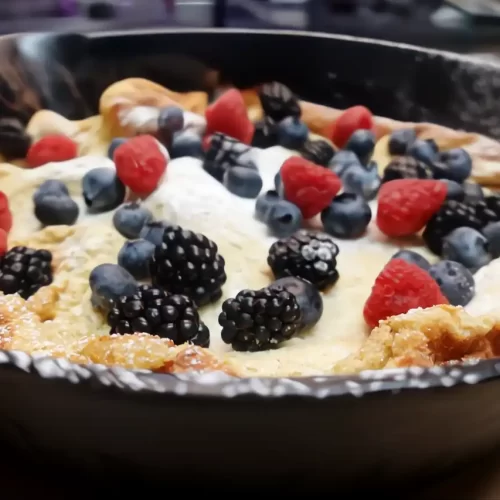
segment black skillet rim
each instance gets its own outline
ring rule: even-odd
[[[343,396],[352,396],[359,398],[365,395],[382,392],[396,394],[403,390],[442,388],[463,384],[476,384],[500,377],[500,359],[475,360],[457,364],[427,368],[414,367],[384,370],[368,370],[353,376],[323,376],[279,378],[238,378],[217,372],[202,374],[191,373],[179,374],[159,374],[144,370],[129,370],[119,367],[110,367],[95,364],[79,365],[64,359],[55,359],[38,356],[31,356],[25,352],[0,350],[0,370],[16,369],[44,379],[64,381],[74,384],[86,384],[95,389],[113,388],[130,393],[167,394],[183,397],[204,397],[224,399],[247,396],[263,400],[293,396],[304,398],[322,399]],[[410,45],[350,36],[287,30],[232,29],[196,28],[167,28],[162,29],[97,32],[84,34],[89,38],[99,38],[126,35],[182,33],[259,34],[315,37],[380,45],[440,56],[446,59],[452,59],[479,66],[500,68],[496,63],[476,60],[465,55]]]

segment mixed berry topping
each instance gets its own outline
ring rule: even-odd
[[[402,156],[407,155],[409,149],[413,144],[417,137],[415,130],[411,129],[400,129],[393,132],[390,136],[388,146],[388,151],[390,155],[395,156]]]
[[[410,156],[401,156],[393,159],[386,167],[383,174],[382,181],[384,183],[399,179],[433,179],[433,171],[428,165]]]
[[[340,238],[359,238],[364,234],[372,218],[372,212],[370,207],[363,196],[354,193],[344,192],[334,198],[330,205],[321,212],[321,219],[325,231],[331,235]]]
[[[300,150],[305,144],[308,139],[309,133],[308,127],[296,116],[288,116],[278,123],[277,130],[277,134],[278,144],[283,147],[292,150]]]
[[[225,92],[213,103],[208,107],[205,113],[206,123],[206,134],[209,136],[216,132],[224,134],[235,139],[245,144],[251,144],[254,132],[254,125],[248,117],[247,109],[242,95],[237,89],[232,89]]]
[[[316,324],[324,313],[322,295],[339,280],[336,239],[361,238],[375,227],[394,242],[409,237],[418,238],[442,260],[431,263],[419,253],[405,248],[396,252],[381,271],[364,306],[363,317],[371,328],[387,317],[438,304],[467,305],[475,294],[474,272],[500,256],[500,195],[486,195],[480,185],[468,180],[472,172],[472,157],[461,147],[441,152],[435,140],[420,137],[414,129],[393,130],[388,140],[389,164],[378,166],[373,157],[380,129],[369,109],[358,105],[344,111],[321,132],[323,139],[312,138],[309,128],[318,129],[302,115],[301,104],[291,89],[278,82],[270,82],[257,90],[263,115],[255,125],[250,119],[243,93],[235,89],[224,91],[206,110],[203,118],[174,105],[159,109],[155,134],[113,139],[106,154],[116,166],[92,168],[81,180],[82,193],[88,213],[114,212],[112,220],[117,233],[127,239],[116,256],[116,262],[99,265],[89,275],[92,304],[106,317],[111,333],[124,334],[143,332],[170,339],[176,344],[190,343],[208,348],[211,337],[197,309],[220,301],[227,280],[225,262],[216,243],[206,236],[155,218],[142,201],[127,201],[148,198],[168,176],[167,168],[170,158],[197,157],[202,168],[230,192],[254,208],[254,215],[277,240],[269,245],[267,263],[276,280],[261,290],[244,290],[224,302],[219,317],[222,340],[237,351],[260,351],[275,348]],[[6,196],[0,193],[0,289],[5,294],[19,293],[25,299],[52,281],[51,252],[18,246],[6,252],[12,217]],[[22,126],[0,119],[0,145],[10,158],[22,154],[31,168],[51,162],[76,158],[78,145],[65,136],[48,136],[32,144]],[[34,213],[43,226],[76,223],[80,211],[67,186],[55,178],[42,183],[33,195]],[[294,155],[282,163],[273,180],[256,165],[257,148],[284,147]],[[1,144],[12,136],[11,149]]]
[[[366,165],[363,165],[359,162],[351,165],[344,170],[340,177],[344,192],[358,194],[368,201],[374,199],[377,195],[381,185],[381,180],[378,171],[378,165],[374,162],[370,162]]]
[[[285,198],[299,207],[305,220],[311,218],[319,213],[326,208],[341,188],[341,182],[337,175],[330,170],[321,167],[304,159],[296,157],[292,157],[284,162],[280,170],[280,174],[282,180]]]
[[[18,294],[26,300],[42,287],[51,284],[53,279],[52,268],[52,254],[47,250],[39,250],[22,246],[12,247],[0,260],[0,290],[5,294]]]
[[[78,145],[71,139],[63,135],[47,135],[31,145],[26,156],[26,160],[29,167],[33,168],[38,167],[50,162],[58,162],[67,161],[76,158],[78,155]]]
[[[346,150],[354,152],[362,164],[365,165],[370,161],[374,151],[376,140],[375,134],[370,130],[359,129],[355,131],[350,137],[345,146]]]
[[[4,158],[8,161],[25,158],[32,142],[31,138],[20,121],[13,118],[0,118],[0,149]]]
[[[373,130],[374,126],[373,114],[365,106],[355,106],[345,110],[333,123],[330,129],[326,133],[327,138],[329,138],[333,144],[340,148],[344,148],[353,134],[359,130]]]
[[[139,239],[132,241],[126,241],[118,253],[117,260],[118,264],[129,272],[136,280],[145,280],[150,278],[150,264],[155,248],[154,244],[144,239]]]
[[[120,181],[133,192],[142,195],[147,195],[152,193],[157,187],[166,171],[168,159],[159,142],[151,136],[147,135],[142,135],[130,139],[116,148],[113,155],[116,168],[116,173]]]
[[[298,99],[288,87],[278,82],[270,82],[261,86],[258,93],[265,116],[277,123],[286,118],[291,117],[297,118],[301,116],[301,109]]]
[[[107,167],[99,167],[91,170],[85,174],[82,180],[82,194],[89,213],[97,213],[106,212],[115,209],[123,203],[126,191],[125,186],[118,177],[115,169]]]
[[[170,156],[172,159],[184,157],[190,157],[202,159],[204,156],[204,152],[201,137],[195,133],[189,131],[174,134],[169,150]]]
[[[130,202],[122,205],[116,210],[113,216],[113,224],[117,231],[123,236],[130,239],[138,238],[145,225],[153,220],[153,215],[149,209],[137,202]]]
[[[230,168],[225,171],[223,179],[223,184],[227,189],[230,192],[242,198],[256,198],[262,190],[263,184],[262,178],[257,170],[252,168],[237,166],[236,167]]]
[[[276,278],[288,276],[294,276],[307,280],[321,290],[335,284],[339,277],[336,260],[339,250],[332,237],[325,233],[303,229],[298,231],[291,237],[278,240],[270,247],[267,261]]]
[[[306,140],[299,150],[300,154],[307,160],[318,165],[324,166],[328,166],[333,157],[335,152],[332,146],[327,142],[323,140]]]
[[[236,351],[258,351],[270,349],[291,338],[300,331],[301,319],[301,310],[294,295],[283,288],[275,285],[258,291],[244,290],[238,293],[235,298],[226,300],[222,305],[222,311],[219,317],[219,323],[222,327],[221,336],[224,342],[231,345]]]
[[[166,293],[163,289],[146,285],[141,285],[135,294],[120,296],[107,315],[107,320],[111,334],[126,334],[138,332],[148,333],[172,340],[177,345],[183,344],[187,342],[204,347],[209,347],[210,335],[208,328],[200,319],[199,314],[194,303],[187,296]]]
[[[222,182],[225,174],[228,169],[238,166],[241,167],[255,169],[257,168],[252,159],[252,153],[250,147],[231,137],[220,133],[215,133],[211,138],[209,148],[206,153],[203,164],[204,170],[220,182]]]
[[[399,179],[382,185],[378,196],[377,227],[388,236],[395,237],[410,236],[419,232],[440,208],[446,197],[446,187],[442,182],[434,180],[410,179]]]
[[[160,109],[158,119],[157,135],[159,140],[168,148],[171,146],[174,134],[183,130],[184,128],[184,113],[182,109],[176,106],[168,106]]]
[[[254,147],[265,149],[274,146],[278,144],[278,140],[277,127],[273,120],[266,117],[255,124],[255,129],[254,134],[251,145]]]
[[[376,327],[379,321],[391,316],[407,313],[410,309],[423,308],[449,303],[439,286],[429,273],[417,266],[402,259],[391,259],[377,277],[371,293],[365,304],[363,313],[366,323],[372,328]]]
[[[156,246],[151,263],[151,275],[153,284],[162,287],[171,293],[187,295],[199,306],[216,301],[221,297],[222,293],[221,289],[227,278],[225,271],[225,261],[218,251],[217,245],[205,236],[182,228],[178,226],[170,226],[164,230],[161,244]]]
[[[440,255],[442,250],[443,238],[456,229],[462,227],[468,227],[473,229],[480,230],[490,222],[494,222],[498,219],[497,215],[489,208],[485,202],[470,203],[466,202],[459,202],[452,200],[445,200],[439,209],[428,221],[424,231],[422,237],[427,247],[435,254]]]
[[[450,260],[443,260],[429,267],[429,273],[439,286],[443,294],[448,300],[451,305],[458,306],[466,306],[472,299],[475,292],[475,285],[474,278],[470,270],[458,262]]]
[[[138,289],[138,283],[130,273],[121,266],[110,263],[105,263],[97,266],[92,270],[89,276],[89,285],[92,293],[91,298],[92,305],[96,308],[102,311],[108,311],[119,297],[127,295],[127,296],[134,295]]]

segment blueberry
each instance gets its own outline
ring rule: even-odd
[[[296,277],[284,277],[273,282],[273,285],[281,286],[294,295],[301,311],[301,328],[303,329],[312,327],[319,321],[323,313],[323,304],[322,297],[317,288],[307,281]]]
[[[192,132],[182,132],[174,135],[172,143],[169,152],[172,159],[183,157],[188,157],[203,158],[204,154],[201,138],[196,134]]]
[[[111,141],[111,142],[108,149],[108,157],[112,160],[114,160],[114,153],[117,148],[121,145],[128,141],[127,140],[126,138],[116,138]]]
[[[426,140],[416,139],[412,145],[408,149],[408,154],[418,160],[430,166],[439,158],[432,144]]]
[[[323,225],[325,231],[336,237],[343,238],[356,238],[361,236],[365,231],[372,218],[372,213],[370,207],[361,195],[353,193],[345,192],[335,197],[330,205],[322,211],[321,218]]]
[[[426,271],[430,268],[430,264],[427,259],[418,253],[414,251],[410,250],[400,250],[394,254],[391,258],[392,259],[398,258],[415,265]]]
[[[374,199],[380,187],[381,181],[378,171],[378,166],[373,162],[370,163],[366,168],[360,164],[351,167],[345,171],[341,177],[343,187],[345,192],[358,194],[369,200]]]
[[[449,171],[449,167],[443,162],[439,161],[435,161],[430,165],[432,172],[432,177],[437,180],[451,180],[450,172]]]
[[[69,196],[63,195],[46,194],[45,196],[39,197],[35,203],[34,212],[40,223],[46,226],[53,225],[71,225],[75,223],[79,214],[79,208],[76,202]]]
[[[280,196],[283,196],[283,190],[282,179],[280,173],[280,171],[278,171],[275,176],[274,179],[274,184],[276,192],[279,193]]]
[[[487,224],[482,230],[482,234],[486,237],[488,245],[488,249],[493,258],[500,258],[500,221]]]
[[[278,124],[277,131],[278,144],[288,149],[297,150],[303,146],[308,139],[309,131],[308,127],[299,118],[290,116],[284,119]]]
[[[69,197],[69,191],[66,185],[62,182],[58,180],[46,180],[41,184],[35,192],[33,196],[33,200],[35,204],[43,197],[46,195],[49,195],[65,197]]]
[[[262,222],[267,223],[271,209],[275,205],[279,202],[282,201],[280,196],[277,191],[269,190],[258,197],[256,201],[255,208],[255,218]]]
[[[388,146],[389,154],[395,156],[401,156],[406,155],[411,145],[415,142],[416,138],[416,132],[412,129],[401,129],[393,132],[390,136]]]
[[[84,200],[88,208],[90,213],[96,213],[108,211],[114,209],[122,203],[125,197],[125,187],[122,182],[118,178],[114,169],[106,167],[98,167],[86,173],[82,180],[82,188]]]
[[[223,178],[223,184],[231,193],[244,198],[256,198],[262,189],[263,183],[261,176],[256,170],[246,167],[240,167],[238,166],[227,169]]]
[[[157,246],[161,245],[163,240],[163,236],[165,229],[171,225],[165,221],[152,221],[154,222],[149,222],[144,225],[140,232],[139,237],[148,241],[152,243]]]
[[[129,272],[136,280],[144,280],[150,277],[150,269],[149,262],[155,249],[155,245],[149,241],[141,239],[138,240],[125,242],[118,254],[118,264]]]
[[[435,153],[437,156],[439,153],[439,147],[437,143],[434,139],[425,139],[426,142],[430,145],[432,149]]]
[[[101,264],[94,268],[89,275],[89,283],[92,294],[91,300],[94,307],[105,310],[109,309],[113,302],[123,295],[132,295],[137,292],[138,284],[131,274],[121,266],[114,264]]]
[[[373,132],[369,130],[360,129],[354,132],[349,139],[345,147],[346,150],[353,151],[357,156],[362,164],[365,165],[369,162],[373,154],[375,146],[376,138]]]
[[[352,151],[344,150],[339,150],[333,157],[329,163],[328,168],[329,168],[340,177],[349,169],[353,166],[360,165],[360,161],[356,154]]]
[[[461,202],[465,199],[465,193],[464,189],[462,185],[454,181],[447,179],[441,179],[441,183],[442,182],[446,183],[447,187],[447,194],[446,199],[453,200]]]
[[[474,202],[483,201],[485,198],[484,193],[482,187],[478,184],[474,182],[465,182],[462,184],[465,196],[465,202]]]
[[[443,294],[453,306],[464,306],[468,304],[474,296],[475,290],[475,283],[473,275],[468,269],[458,262],[447,260],[443,260],[430,267],[429,273],[439,286]]]
[[[170,147],[174,133],[181,131],[184,127],[184,114],[182,109],[176,106],[168,106],[160,109],[158,119],[158,129],[157,134],[159,139],[165,146]]]
[[[441,154],[440,156],[440,160],[447,165],[450,179],[460,183],[466,180],[471,175],[472,169],[472,160],[470,155],[463,148],[455,148]]]
[[[302,226],[302,215],[300,209],[295,205],[285,200],[280,200],[271,206],[266,222],[272,233],[276,236],[280,238],[289,236],[296,232]]]
[[[459,262],[469,269],[474,272],[491,261],[491,256],[487,250],[487,239],[478,231],[469,227],[459,227],[447,235],[443,240],[442,253],[443,259]]]
[[[131,203],[126,203],[119,207],[114,214],[113,219],[113,223],[118,232],[123,236],[130,239],[138,238],[141,231],[144,225],[152,220],[153,216],[150,210],[136,202],[129,202]]]

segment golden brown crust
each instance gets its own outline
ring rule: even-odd
[[[165,373],[220,371],[230,374],[235,373],[231,366],[219,360],[209,350],[186,344],[177,347],[169,340],[143,333],[124,335],[100,336],[90,336],[65,346],[48,339],[44,334],[50,329],[56,327],[46,315],[46,309],[38,307],[45,297],[49,299],[55,292],[46,286],[26,302],[17,295],[0,296],[0,348],[7,350],[21,350],[31,354],[38,353],[54,357],[66,357],[72,361],[84,364],[91,363],[135,369],[145,369]],[[42,311],[42,318],[38,315]]]
[[[188,111],[200,114],[204,114],[208,101],[208,95],[204,92],[195,92],[181,93],[175,92],[148,80],[140,78],[129,78],[115,83],[106,89],[101,96],[99,107],[99,112],[103,119],[103,123],[113,136],[132,136],[136,133],[135,129],[125,126],[120,123],[119,115],[125,110],[138,106],[143,106],[159,108],[171,105],[177,105]]]
[[[16,295],[0,296],[0,348],[8,350],[19,350],[56,357],[64,357],[74,362],[85,364],[91,363],[123,367],[129,369],[144,369],[165,373],[221,371],[231,375],[238,375],[237,368],[218,358],[207,349],[186,344],[176,347],[170,340],[143,333],[106,336],[91,335],[68,344],[57,342],[53,330],[57,325],[48,318],[44,309],[40,310],[36,304],[41,298],[40,290],[31,300],[25,301]],[[412,366],[427,367],[450,364],[468,359],[487,359],[500,356],[500,316],[489,315],[474,317],[466,313],[462,308],[444,305],[418,310],[383,320],[372,332],[361,349],[356,353],[337,363],[331,371],[335,374],[351,374],[359,371]],[[43,297],[49,297],[56,292],[45,290]]]
[[[473,358],[478,360],[500,356],[500,317],[489,315],[474,317],[465,312],[462,308],[445,305],[425,309],[413,311],[406,314],[392,317],[382,322],[373,330],[363,346],[358,352],[336,364],[333,371],[338,374],[358,372],[367,369],[373,370],[378,369],[415,366],[428,367]]]

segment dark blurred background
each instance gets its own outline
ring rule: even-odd
[[[207,27],[218,26],[244,28],[273,28],[308,30],[378,38],[464,52],[487,53],[500,51],[500,0],[455,0],[451,1],[433,0],[106,0],[0,0],[0,32],[5,33],[52,30],[85,32],[93,31],[166,27]]]

